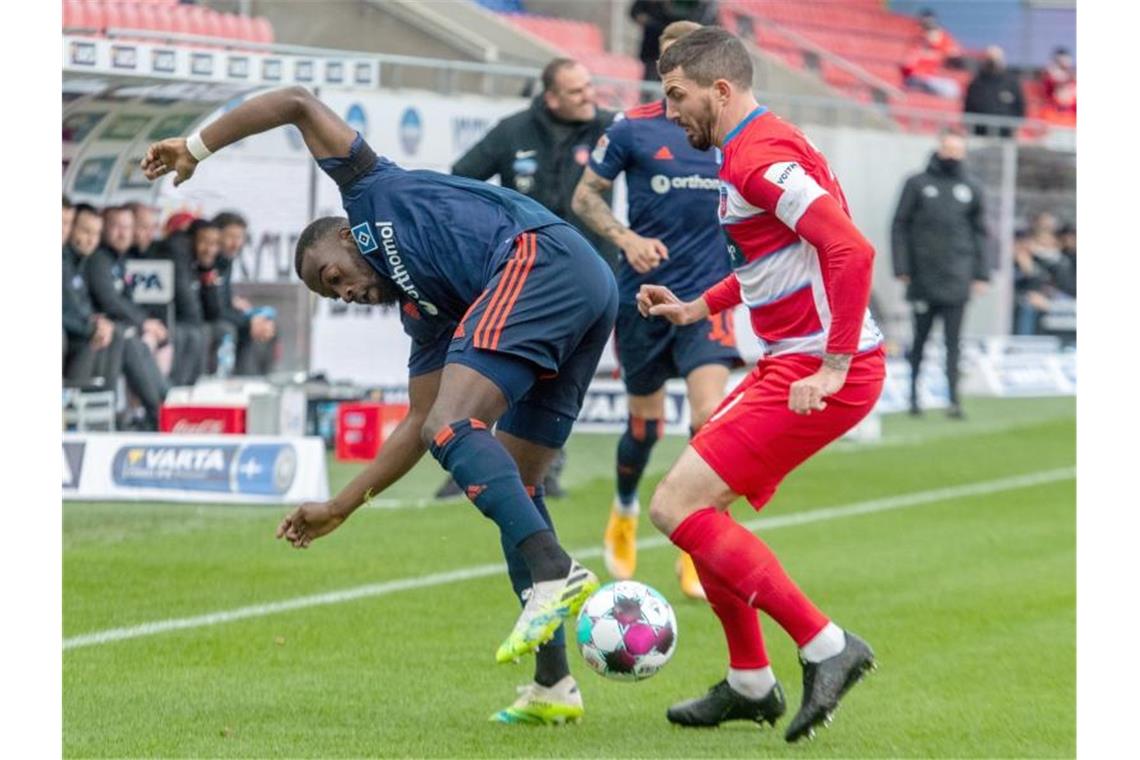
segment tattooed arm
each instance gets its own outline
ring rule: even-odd
[[[645,273],[659,265],[661,261],[668,258],[668,249],[659,239],[642,237],[623,225],[617,220],[604,196],[612,187],[613,183],[586,167],[572,197],[572,211],[596,232],[620,247],[631,267],[639,273]]]

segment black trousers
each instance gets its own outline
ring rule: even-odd
[[[177,386],[192,386],[205,370],[207,347],[207,328],[201,324],[179,323],[172,328],[172,339],[174,347],[174,354],[170,374],[170,384]]]
[[[960,348],[960,336],[966,302],[950,304],[942,304],[916,300],[913,305],[914,323],[914,336],[910,354],[911,376],[911,405],[917,405],[917,384],[925,345],[936,317],[941,317],[945,336],[946,354],[946,372],[951,404],[958,404],[958,391]]]

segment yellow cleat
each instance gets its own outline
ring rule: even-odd
[[[678,558],[676,568],[682,592],[689,598],[701,600],[707,600],[692,558],[689,554],[682,552]]]
[[[616,499],[604,535],[604,560],[608,573],[617,580],[627,580],[633,577],[636,567],[637,550],[636,541],[638,518],[637,514],[629,516],[621,515]]]
[[[571,567],[566,577],[556,580],[540,582],[523,592],[526,604],[511,633],[502,643],[496,653],[496,661],[501,664],[516,661],[522,656],[533,652],[552,638],[565,619],[574,619],[587,599],[600,585],[595,574],[573,560]]]
[[[519,697],[513,704],[491,716],[490,721],[499,723],[520,725],[560,725],[580,722],[584,714],[583,702],[577,685],[572,677],[568,675],[552,687],[544,687],[534,682],[518,688]]]

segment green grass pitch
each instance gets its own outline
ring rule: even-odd
[[[69,757],[359,757],[1051,757],[1075,755],[1075,411],[1072,399],[968,402],[969,421],[888,417],[879,445],[836,444],[792,475],[760,517],[777,523],[759,529],[796,579],[835,621],[859,633],[875,647],[882,667],[847,696],[834,724],[810,744],[786,746],[781,734],[738,723],[703,732],[673,728],[663,716],[671,702],[701,693],[724,675],[727,652],[712,612],[680,596],[673,573],[675,550],[657,541],[640,554],[637,578],[660,589],[674,604],[679,622],[678,648],[672,662],[655,678],[636,684],[609,682],[589,672],[575,650],[569,655],[588,710],[583,724],[555,729],[490,724],[487,720],[531,676],[530,665],[497,666],[492,654],[518,613],[505,576],[485,567],[501,561],[495,529],[466,502],[424,502],[441,478],[430,456],[376,508],[361,510],[338,531],[302,553],[272,538],[283,508],[148,504],[64,504],[64,754]],[[568,497],[550,504],[565,546],[595,551],[587,563],[603,574],[597,551],[612,493],[613,436],[577,435],[569,445]],[[800,671],[790,639],[765,617],[764,630],[776,673],[787,690],[791,711],[800,704]],[[76,647],[85,634],[184,618],[198,619],[196,626]],[[357,598],[278,611],[260,605],[368,586]],[[655,451],[642,502],[685,441],[668,437]],[[372,585],[480,567],[423,589]],[[350,479],[356,467],[331,463],[333,488]],[[842,508],[804,521],[794,517],[858,503],[869,506],[860,514]],[[239,609],[249,615],[236,621],[199,616]],[[757,519],[745,503],[733,509],[741,520]],[[639,535],[648,540],[658,536],[645,518]],[[1045,472],[1038,484],[1010,478]],[[980,483],[973,491],[929,492]]]

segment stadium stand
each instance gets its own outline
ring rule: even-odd
[[[137,29],[149,31],[208,36],[228,40],[266,44],[274,42],[275,37],[272,25],[265,17],[249,17],[219,12],[203,6],[182,4],[174,0],[152,0],[148,2],[110,2],[106,0],[65,0],[63,7],[63,28],[68,29],[87,29],[101,33],[108,29]]]

